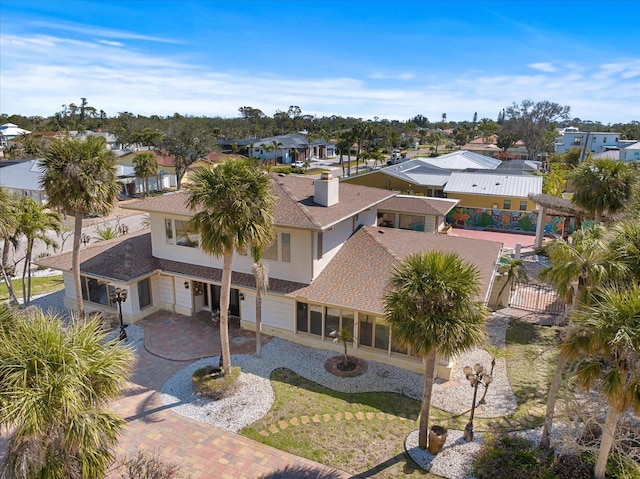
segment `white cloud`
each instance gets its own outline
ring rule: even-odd
[[[538,63],[531,63],[527,65],[529,67],[533,69],[548,73],[552,73],[557,71],[556,67],[554,67],[551,63],[547,62],[542,62]]]
[[[97,42],[107,46],[120,47],[124,46],[124,44],[120,42],[115,41],[101,40],[97,40]]]
[[[69,22],[33,21],[30,25],[45,30],[55,30],[83,34],[92,37],[99,36],[99,37],[123,39],[147,41],[165,43],[183,43],[177,40],[161,37],[137,34],[125,31],[85,25]]]
[[[445,111],[451,120],[471,120],[474,111],[481,117],[495,118],[502,108],[524,99],[547,100],[571,106],[573,116],[606,122],[637,120],[637,112],[631,106],[640,104],[640,94],[634,79],[640,70],[638,61],[613,62],[594,73],[578,64],[565,69],[567,73],[536,72],[531,75],[481,72],[464,72],[458,75],[429,75],[407,72],[385,76],[380,73],[367,78],[325,77],[306,79],[287,78],[268,72],[259,73],[241,70],[223,71],[191,63],[182,58],[145,53],[112,41],[83,41],[47,36],[24,37],[4,35],[0,39],[0,96],[2,100],[2,113],[46,116],[60,110],[61,105],[86,97],[91,105],[112,115],[125,111],[146,115],[170,115],[176,112],[183,114],[236,117],[240,106],[247,105],[259,108],[269,115],[293,105],[299,105],[306,114],[347,116],[406,120],[419,113],[435,120]],[[603,72],[608,73],[596,81],[593,76]]]
[[[379,80],[377,79],[384,80],[388,79],[395,80],[411,80],[415,78],[415,74],[411,72],[393,73],[389,73],[375,72],[371,74],[370,73],[369,78]]]

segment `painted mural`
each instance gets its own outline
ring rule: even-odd
[[[447,223],[455,226],[482,230],[487,229],[496,230],[530,232],[535,234],[538,213],[534,212],[516,211],[461,207],[456,207],[447,216]],[[564,236],[573,232],[574,224],[573,218],[569,221],[563,217],[547,215],[545,219],[544,233],[550,235]]]

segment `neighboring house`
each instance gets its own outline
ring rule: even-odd
[[[455,200],[404,195],[397,195],[384,201],[378,205],[377,226],[435,233],[445,230],[447,224],[446,219],[447,215],[460,201]]]
[[[236,152],[251,158],[258,158],[264,162],[270,162],[286,164],[290,164],[294,161],[299,160],[304,160],[308,158],[323,159],[335,155],[335,146],[322,139],[311,142],[308,141],[307,137],[299,133],[295,133],[259,139],[225,140],[220,140],[218,143],[223,153],[229,153]]]
[[[543,177],[529,174],[497,174],[493,172],[475,173],[453,172],[445,188],[446,198],[457,199],[461,202],[448,216],[448,222],[452,225],[475,229],[492,229],[510,231],[519,231],[532,233],[536,231],[537,222],[536,203],[528,197],[542,193]]]
[[[87,130],[83,132],[73,131],[69,131],[70,136],[77,138],[85,138],[89,136],[99,136],[105,139],[106,144],[106,148],[110,150],[121,150],[122,146],[115,135],[107,132]]]
[[[119,197],[121,200],[145,193],[145,182],[144,178],[137,178],[135,174],[135,170],[134,166],[116,165],[116,175],[122,186],[120,195]],[[160,170],[157,174],[149,177],[149,192],[168,190],[172,185],[172,175],[174,179],[175,176]]]
[[[624,148],[621,148],[619,152],[619,159],[626,162],[633,161],[640,162],[640,142],[635,142],[628,145],[624,145]]]
[[[379,188],[411,194],[433,197],[444,197],[444,187],[451,173],[450,171],[434,166],[422,158],[415,158],[376,170],[342,179],[342,183],[354,184]]]
[[[614,132],[580,132],[576,127],[569,127],[564,129],[560,136],[555,139],[555,153],[564,153],[573,148],[585,149],[593,153],[601,153],[609,149],[615,149],[619,148],[620,133]]]
[[[169,183],[170,187],[177,187],[177,178],[175,174],[174,158],[168,155],[163,155],[157,150],[145,150],[143,151],[139,151],[127,153],[117,158],[117,164],[127,167],[133,167],[134,163],[133,162],[134,158],[139,154],[144,153],[149,153],[154,154],[158,163],[158,174],[169,178]]]
[[[439,168],[451,171],[462,171],[470,168],[477,169],[485,169],[492,170],[498,167],[502,162],[500,160],[465,150],[461,150],[435,157],[419,157],[423,162]]]
[[[13,140],[21,135],[31,133],[30,131],[20,128],[16,125],[11,123],[7,123],[0,126],[0,147],[6,147],[11,140]]]
[[[28,159],[26,160],[6,160],[0,161],[0,186],[12,194],[30,197],[40,204],[46,204],[47,198],[44,189],[40,186],[40,181],[43,171],[40,163],[41,159]]]
[[[376,360],[419,371],[423,369],[422,360],[394,343],[392,335],[384,320],[383,298],[389,276],[394,266],[409,254],[432,249],[455,252],[479,269],[481,280],[480,300],[487,302],[493,286],[495,269],[501,250],[500,243],[376,226],[383,207],[389,212],[399,209],[391,200],[395,192],[342,183],[325,173],[321,179],[292,175],[272,175],[272,189],[277,198],[274,214],[277,236],[272,245],[264,251],[263,258],[269,267],[270,288],[262,297],[262,328],[265,333],[303,344],[339,351],[329,334],[331,330],[348,328],[353,334],[352,352],[362,358]],[[81,270],[86,309],[115,313],[114,305],[109,303],[109,292],[116,287],[125,288],[130,295],[122,307],[125,322],[132,322],[161,309],[188,315],[204,310],[219,309],[222,259],[205,254],[199,246],[199,237],[187,223],[193,213],[187,206],[188,192],[178,192],[138,201],[126,208],[149,213],[151,230],[88,246],[80,251]],[[248,329],[255,329],[255,284],[252,268],[253,261],[248,251],[234,254],[230,311]],[[70,252],[40,260],[39,265],[64,271],[65,304],[72,308],[75,304]],[[454,362],[441,357],[438,375],[448,379]],[[450,205],[431,204],[438,216]]]

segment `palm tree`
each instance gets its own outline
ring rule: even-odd
[[[22,314],[12,313],[4,306],[0,306],[0,425],[3,429],[13,431],[1,468],[0,475],[19,479],[104,477],[114,457],[113,450],[125,421],[107,408],[110,402],[117,398],[125,384],[133,358],[129,350],[116,342],[107,340],[97,320],[75,323],[69,328],[64,327],[61,318],[47,315],[39,309]]]
[[[540,272],[538,277],[552,283],[560,294],[565,297],[565,302],[572,305],[570,311],[576,311],[580,305],[588,304],[591,292],[606,281],[620,264],[612,260],[606,237],[606,230],[597,224],[589,228],[584,228],[573,233],[571,244],[564,240],[556,240],[549,244],[549,258],[551,265]],[[548,449],[550,445],[550,437],[555,409],[555,405],[563,373],[570,359],[560,351],[555,371],[551,381],[547,397],[546,414],[540,444],[540,449]]]
[[[15,197],[7,192],[4,188],[0,187],[0,238],[3,242],[3,249],[0,261],[0,269],[4,280],[7,286],[11,300],[11,304],[17,305],[18,303],[11,281],[7,273],[7,267],[6,263],[11,242],[10,238],[16,230],[17,214]]]
[[[640,288],[637,283],[627,289],[606,288],[597,294],[592,306],[574,313],[573,322],[578,327],[562,345],[563,353],[573,360],[581,361],[576,372],[577,381],[587,391],[596,383],[600,383],[599,393],[606,399],[608,404],[605,422],[603,426],[600,446],[594,473],[596,479],[603,479],[617,423],[621,415],[631,408],[637,416],[640,412],[640,378],[637,367],[640,356]]]
[[[605,159],[599,159],[589,163],[583,163],[573,171],[571,178],[575,186],[572,202],[592,213],[596,224],[600,224],[604,211],[610,215],[622,210],[626,207],[631,196],[634,179],[628,165],[623,162]]]
[[[640,217],[634,218],[615,224],[611,232],[612,236],[610,243],[610,247],[615,258],[624,266],[626,279],[631,283],[640,283]]]
[[[517,259],[506,256],[503,256],[500,261],[497,271],[500,275],[506,276],[506,280],[501,289],[497,297],[499,301],[503,292],[508,284],[512,290],[514,283],[528,281],[528,276],[525,267],[525,262],[521,259]]]
[[[477,300],[480,293],[478,269],[463,261],[456,253],[433,251],[411,255],[395,267],[390,280],[389,289],[384,298],[386,319],[391,328],[392,336],[398,344],[408,346],[416,354],[424,357],[426,366],[419,429],[419,447],[424,450],[427,445],[427,433],[432,390],[436,363],[436,354],[452,357],[471,348],[484,340],[485,307]]]
[[[220,334],[224,373],[228,374],[230,370],[230,355],[228,325],[228,313],[231,284],[232,263],[234,251],[245,251],[253,245],[269,245],[274,238],[273,221],[273,210],[275,198],[270,189],[270,177],[247,160],[226,160],[214,168],[209,165],[195,168],[193,181],[189,186],[189,197],[187,202],[190,209],[197,211],[191,221],[201,236],[202,250],[214,256],[223,258],[223,267],[220,303]]]
[[[269,270],[268,265],[262,261],[263,248],[259,246],[253,245],[251,248],[252,257],[254,262],[252,266],[252,271],[254,275],[256,286],[256,357],[261,358],[261,330],[262,308],[262,291],[266,293],[269,287],[269,278],[268,274]]]
[[[117,180],[115,168],[115,155],[107,149],[104,138],[90,135],[86,140],[76,139],[65,139],[54,141],[49,148],[46,158],[41,162],[44,170],[41,183],[46,192],[50,206],[59,208],[74,215],[74,233],[72,259],[72,269],[75,285],[78,317],[84,317],[84,310],[80,276],[79,254],[83,215],[91,212],[106,215],[112,210],[121,187]]]
[[[277,154],[280,149],[280,148],[284,147],[284,144],[280,141],[276,140],[272,140],[271,147],[272,145],[272,149],[274,152],[274,166],[278,165],[277,164]]]
[[[36,240],[41,241],[48,247],[57,248],[57,243],[46,235],[51,231],[59,235],[62,230],[62,222],[59,214],[51,211],[31,198],[25,197],[21,197],[18,203],[18,222],[16,228],[16,237],[24,235],[26,242],[26,246],[22,277],[23,301],[24,306],[28,306],[31,298],[31,266],[33,247]]]
[[[135,156],[133,160],[134,169],[136,177],[143,178],[145,187],[144,190],[144,197],[148,196],[149,192],[149,177],[157,174],[159,166],[156,156],[152,153],[142,153]]]

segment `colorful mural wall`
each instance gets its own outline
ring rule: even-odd
[[[447,223],[455,226],[482,230],[486,229],[512,231],[518,231],[535,233],[538,213],[534,212],[518,211],[461,207],[456,207],[447,216]],[[561,236],[572,233],[574,228],[574,221],[573,217],[569,222],[565,217],[547,215],[545,219],[544,233]]]

